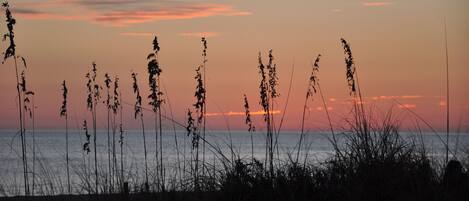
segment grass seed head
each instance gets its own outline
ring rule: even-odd
[[[3,35],[3,41],[7,40],[8,37],[9,41],[9,45],[5,51],[4,54],[4,61],[2,61],[2,63],[8,58],[16,55],[16,47],[14,39],[14,26],[16,23],[16,21],[12,15],[8,2],[4,2],[3,4],[2,2],[2,6],[5,10],[5,13],[7,25],[8,32],[7,33]]]
[[[346,71],[346,75],[347,81],[350,91],[350,95],[355,94],[356,92],[356,86],[354,77],[355,73],[355,67],[351,49],[349,44],[345,39],[341,38],[341,43],[344,50],[345,57]]]
[[[85,151],[87,155],[88,154],[90,153],[90,138],[91,136],[88,131],[87,122],[85,119],[83,122],[83,128],[85,132],[85,135],[86,139],[83,145],[83,151]]]
[[[136,96],[136,101],[134,105],[134,118],[136,119],[139,114],[143,116],[142,109],[142,98],[140,95],[140,93],[137,78],[137,74],[133,72],[132,73],[133,87],[133,91]]]
[[[64,80],[63,79],[62,86],[62,92],[63,92],[62,94],[63,98],[62,105],[60,109],[60,116],[62,117],[67,115],[67,103],[68,89],[66,85],[66,81]]]
[[[248,124],[248,131],[250,132],[254,132],[255,130],[255,128],[252,122],[251,117],[249,106],[248,100],[246,94],[244,94],[244,101],[245,115],[246,117],[245,122],[247,126]]]

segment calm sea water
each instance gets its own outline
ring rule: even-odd
[[[48,185],[38,180],[49,180],[62,185],[66,185],[65,140],[65,132],[61,130],[36,130],[34,140],[30,131],[26,134],[28,167],[31,177],[33,166],[33,139],[36,152],[35,157],[34,170],[38,181],[36,185]],[[6,193],[22,192],[23,172],[21,156],[21,143],[20,138],[16,130],[0,130],[0,184]],[[232,152],[241,157],[247,159],[251,157],[251,133],[240,131],[207,131],[206,138],[210,145],[206,144],[206,163],[216,164],[220,162],[220,152],[230,158]],[[175,175],[176,169],[190,166],[183,161],[190,161],[191,153],[191,138],[186,135],[185,131],[164,131],[163,138],[163,156],[167,175]],[[85,141],[85,133],[81,130],[71,130],[69,134],[69,147],[70,169],[72,181],[75,190],[78,191],[87,167],[83,164],[93,164],[93,145],[91,144],[92,152],[87,155],[82,148]],[[124,169],[129,170],[125,175],[134,175],[134,180],[141,180],[144,163],[143,137],[140,130],[125,131],[123,149]],[[330,142],[331,134],[316,132],[306,134],[304,143],[306,150],[301,152],[301,158],[307,154],[309,160],[319,164],[332,154],[332,147]],[[429,155],[436,160],[441,160],[445,155],[445,147],[441,139],[446,139],[444,134],[437,135],[433,133],[419,134],[404,133],[402,138],[420,144],[424,144]],[[278,150],[280,161],[288,159],[289,153],[295,153],[300,134],[296,132],[284,132],[279,135],[278,142],[279,146]],[[102,172],[106,172],[108,167],[108,135],[106,130],[98,130],[97,140],[98,164]],[[262,161],[265,157],[265,133],[253,133],[254,156]],[[155,165],[155,131],[146,131],[148,159],[150,172],[154,169]],[[468,149],[469,141],[469,134],[450,134],[450,148],[454,149],[456,145]],[[120,159],[119,132],[115,134],[117,163],[120,168]],[[56,189],[53,193],[59,193],[65,189]],[[339,143],[344,141],[343,136],[339,135]],[[201,145],[199,150],[203,150]],[[110,135],[112,140],[112,131]]]

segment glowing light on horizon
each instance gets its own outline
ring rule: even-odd
[[[388,96],[382,95],[380,96],[374,96],[370,98],[373,100],[384,100],[401,99],[416,99],[423,98],[423,96],[419,95],[410,95],[394,96]]]
[[[208,117],[219,116],[244,116],[245,114],[245,112],[238,112],[230,111],[226,113],[206,113],[207,118]],[[258,111],[250,112],[251,115],[254,116],[267,114],[262,110]],[[281,114],[281,111],[279,110],[275,110],[270,113],[276,115],[278,114]]]

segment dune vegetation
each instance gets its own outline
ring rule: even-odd
[[[120,78],[132,80],[133,86],[120,86],[118,77],[107,73],[103,77],[98,73],[99,65],[93,62],[89,71],[84,78],[87,94],[83,99],[92,118],[92,122],[83,121],[82,133],[86,140],[82,145],[83,161],[81,167],[69,166],[68,100],[67,80],[61,82],[63,101],[58,113],[64,122],[66,144],[63,149],[66,160],[66,178],[57,178],[43,167],[41,171],[35,166],[44,162],[28,158],[25,135],[27,127],[25,123],[29,117],[34,123],[34,93],[26,87],[26,59],[16,53],[14,26],[16,22],[8,3],[3,3],[8,31],[4,36],[9,45],[4,52],[4,61],[8,59],[14,60],[17,81],[18,119],[22,150],[21,154],[23,170],[21,191],[14,194],[8,191],[5,183],[0,183],[1,200],[280,200],[426,200],[467,200],[469,196],[469,185],[468,158],[461,157],[457,158],[446,143],[447,158],[443,165],[432,161],[423,145],[401,137],[400,120],[395,118],[391,110],[381,117],[363,104],[363,94],[358,77],[358,70],[350,43],[344,39],[337,40],[343,48],[345,65],[343,76],[352,104],[351,112],[340,129],[336,128],[329,115],[325,98],[327,89],[321,89],[319,80],[321,53],[312,58],[311,71],[305,74],[309,79],[305,93],[302,117],[300,136],[295,150],[287,154],[287,158],[280,157],[278,140],[283,120],[273,115],[276,108],[275,100],[279,97],[277,67],[272,49],[267,52],[267,62],[260,51],[258,57],[259,87],[259,98],[240,96],[240,105],[244,105],[246,130],[251,133],[251,143],[250,157],[244,158],[233,151],[233,144],[228,144],[231,153],[222,152],[220,148],[206,138],[207,90],[206,70],[209,56],[208,42],[205,36],[201,38],[201,63],[194,66],[194,100],[191,106],[176,106],[187,108],[186,121],[180,124],[184,126],[192,150],[181,152],[178,137],[174,137],[177,150],[177,169],[171,171],[165,165],[163,136],[169,136],[174,133],[163,129],[162,122],[166,117],[162,115],[163,104],[170,104],[163,91],[160,79],[164,74],[159,58],[159,52],[165,49],[159,45],[157,36],[148,43],[152,50],[147,57],[147,63],[149,92],[140,91],[139,75],[133,72]],[[321,101],[327,116],[334,153],[319,164],[311,162],[306,153],[308,148],[305,142],[305,113],[311,101]],[[143,170],[135,171],[124,165],[126,152],[123,146],[126,139],[124,128],[121,90],[131,90],[135,96],[133,117],[141,122],[141,134],[144,153],[143,160],[139,162]],[[100,161],[97,156],[97,107],[106,107],[106,149],[107,161]],[[262,106],[264,130],[258,131],[252,123],[250,105],[258,102]],[[252,135],[255,131],[265,133],[265,149],[263,153],[255,153]],[[155,144],[149,144],[149,126],[153,126]],[[152,118],[155,125],[144,125],[144,118]],[[208,151],[216,156],[216,164],[207,158]],[[154,153],[147,152],[148,146],[155,146]],[[151,157],[156,161],[155,166],[148,165]],[[144,114],[145,105],[152,111]],[[79,178],[78,182],[71,182],[71,177]],[[22,66],[17,63],[19,59],[23,62]],[[266,157],[256,158],[260,154]],[[339,142],[338,135],[342,136]]]

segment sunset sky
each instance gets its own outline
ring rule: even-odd
[[[260,81],[257,65],[258,51],[262,53],[265,63],[269,49],[273,49],[279,75],[279,90],[281,95],[275,106],[277,122],[285,114],[284,129],[294,130],[300,128],[301,114],[312,61],[319,54],[323,54],[318,75],[335,127],[346,127],[343,123],[351,108],[345,74],[344,55],[340,43],[341,36],[350,42],[355,59],[366,106],[372,107],[378,116],[393,108],[395,116],[402,121],[403,127],[412,129],[416,127],[415,118],[404,107],[408,108],[420,115],[433,126],[440,129],[445,127],[445,52],[444,21],[446,17],[450,73],[451,113],[452,129],[467,129],[469,125],[469,56],[467,52],[469,45],[469,0],[392,0],[386,1],[330,0],[277,1],[267,0],[201,1],[141,0],[17,0],[9,2],[17,23],[15,27],[17,53],[28,60],[27,76],[29,88],[35,92],[36,128],[63,128],[64,122],[59,116],[59,110],[62,99],[60,89],[62,80],[66,80],[69,86],[69,112],[71,127],[79,129],[83,118],[91,118],[86,109],[86,81],[84,76],[90,70],[93,60],[97,63],[99,81],[103,84],[104,72],[120,78],[125,103],[133,104],[135,100],[131,84],[131,70],[138,73],[142,96],[148,95],[146,55],[151,52],[153,36],[157,35],[161,46],[160,57],[165,98],[164,113],[170,115],[169,102],[176,121],[185,122],[187,108],[192,108],[196,83],[194,79],[195,69],[201,62],[202,45],[199,37],[206,36],[208,41],[207,86],[207,121],[209,129],[246,129],[244,123],[243,93],[249,97],[252,112],[260,111],[258,86]],[[18,122],[14,64],[11,59],[0,65],[0,128],[18,128]],[[307,129],[326,129],[325,113],[318,95],[314,95],[314,100],[308,103]],[[126,129],[140,128],[138,122],[133,119],[133,105],[124,105],[124,120]],[[104,129],[106,123],[104,109],[98,117],[98,125]],[[289,102],[285,112],[292,65],[294,70]],[[259,114],[254,118],[256,126],[262,129],[262,118]],[[154,120],[150,112],[144,114],[150,126]],[[3,13],[0,32],[6,32]],[[7,46],[7,42],[1,42],[2,52]],[[398,106],[394,100],[403,104]]]

